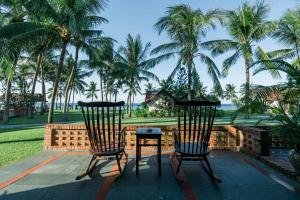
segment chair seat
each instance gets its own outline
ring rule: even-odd
[[[106,145],[106,149],[104,144],[97,144],[95,148],[90,150],[91,153],[94,154],[101,156],[105,156],[118,154],[124,151],[125,149],[125,143],[123,142],[120,143],[120,148],[118,147],[119,143],[117,142],[111,142],[109,146],[108,142]]]
[[[210,151],[208,147],[206,149],[205,146],[206,146],[203,141],[195,142],[197,141],[193,142],[191,141],[190,143],[186,142],[187,143],[180,143],[180,146],[178,143],[177,147],[175,144],[175,151],[181,154],[183,154],[191,156],[196,156],[205,155],[209,153]]]

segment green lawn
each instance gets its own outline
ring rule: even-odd
[[[6,165],[13,162],[33,155],[37,153],[42,151],[43,147],[43,140],[44,128],[40,126],[41,127],[30,127],[22,128],[14,129],[16,128],[4,129],[0,129],[0,166]]]
[[[47,120],[48,116],[46,112],[44,115],[40,115],[38,112],[37,114],[35,114],[33,119],[29,119],[26,117],[21,117],[11,118],[9,122],[10,125],[29,124],[36,124],[47,123]],[[69,113],[69,122],[81,122],[83,119],[81,112],[78,110],[71,110]],[[63,112],[58,110],[57,109],[54,113],[54,123],[62,123],[63,121]],[[0,122],[1,125],[3,123],[1,122]]]

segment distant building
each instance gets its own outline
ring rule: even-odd
[[[152,112],[156,111],[158,109],[158,105],[162,106],[161,105],[167,102],[174,102],[175,100],[175,99],[172,94],[170,94],[164,90],[160,90],[154,89],[156,90],[151,90],[147,91],[145,95],[145,99],[144,103],[149,107],[149,111]]]
[[[9,111],[9,117],[25,116],[23,115],[25,115],[27,111],[27,107],[24,107],[24,98],[21,94],[17,93],[12,93],[11,96],[11,104],[13,105]],[[37,94],[34,95],[34,112],[38,112],[41,111],[41,106],[43,101],[42,94],[37,93]],[[2,119],[3,115],[4,105],[4,101],[5,97],[6,96],[2,95],[0,97],[0,119]],[[47,104],[45,104],[46,110],[48,110],[48,108]],[[29,97],[27,99],[29,102]]]
[[[144,103],[149,107],[149,111],[152,112],[156,111],[157,109],[157,105],[160,103],[161,99],[159,96],[160,92],[161,91],[156,89],[154,90],[150,90],[146,91],[145,96],[145,98]]]

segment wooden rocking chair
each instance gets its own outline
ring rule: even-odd
[[[87,168],[86,172],[76,177],[76,181],[77,180],[81,179],[92,172],[101,157],[114,156],[116,157],[120,175],[125,171],[125,166],[122,172],[120,161],[125,154],[127,160],[128,156],[125,152],[125,134],[126,128],[121,129],[122,107],[124,105],[124,101],[115,103],[111,102],[91,102],[87,103],[83,102],[78,102],[78,105],[81,106],[82,112],[84,118],[90,144],[90,153],[92,156],[91,160]]]
[[[214,175],[207,157],[210,151],[209,148],[209,142],[215,114],[217,105],[220,105],[220,102],[200,101],[190,101],[184,102],[176,101],[175,103],[178,107],[178,129],[174,129],[173,133],[175,142],[174,143],[175,152],[172,157],[172,162],[175,156],[180,161],[177,167],[176,174],[178,173],[181,166],[182,160],[197,160],[204,161],[208,167],[208,171],[204,170],[215,180],[221,183],[221,180]]]

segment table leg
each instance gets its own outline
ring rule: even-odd
[[[158,140],[158,166],[159,176],[161,176],[161,137],[159,137]]]
[[[139,171],[138,173],[139,169],[139,147],[140,149],[139,144],[139,139],[137,135],[136,140],[136,175],[138,175]]]
[[[142,144],[140,144],[139,147],[139,160],[141,160],[141,156],[142,152],[141,154],[142,148]]]

